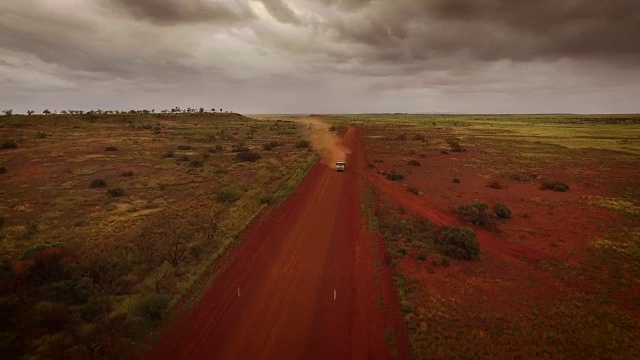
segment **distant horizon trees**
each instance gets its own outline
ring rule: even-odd
[[[13,115],[13,110],[9,109],[1,111],[6,115],[4,116],[9,116]]]
[[[155,108],[150,110],[146,109],[138,110],[133,109],[129,110],[104,110],[100,109],[92,110],[74,110],[70,109],[66,110],[60,110],[60,115],[81,115],[85,114],[90,115],[127,115],[125,114],[136,115],[167,114],[197,114],[214,113],[218,112],[222,113],[224,112],[222,108],[218,109],[214,108],[208,109],[201,107],[197,108],[193,107],[182,108],[178,107],[174,107],[170,109],[163,109],[156,112]],[[41,112],[45,115],[58,114],[57,110],[52,111],[47,108]],[[7,109],[1,112],[6,116],[14,115],[13,109]],[[25,115],[32,115],[37,112],[34,110],[27,110]],[[227,114],[233,111],[226,111]]]

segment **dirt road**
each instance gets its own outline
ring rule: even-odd
[[[347,159],[348,171],[341,174],[319,163],[313,168],[293,195],[277,210],[267,215],[252,227],[243,241],[232,253],[229,265],[215,280],[199,303],[166,328],[146,356],[152,359],[387,359],[394,351],[402,358],[408,357],[408,346],[401,329],[401,319],[389,274],[374,268],[376,241],[361,227],[359,192],[360,177],[358,170],[363,168],[357,129],[350,128],[344,136],[344,143],[352,152]]]

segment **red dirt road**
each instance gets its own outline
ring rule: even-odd
[[[199,303],[167,327],[146,356],[151,359],[390,359],[390,345],[384,340],[392,328],[394,332],[395,349],[402,358],[408,358],[409,351],[393,289],[388,272],[376,275],[374,250],[377,241],[361,227],[358,169],[362,169],[358,131],[350,127],[344,137],[344,143],[353,153],[347,158],[348,172],[339,173],[318,163],[310,172],[293,195],[278,209],[254,224],[241,244],[232,251],[229,266],[216,278]]]

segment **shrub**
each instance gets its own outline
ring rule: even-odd
[[[423,250],[419,252],[418,252],[416,256],[417,260],[424,261],[426,261],[428,257],[427,252]]]
[[[449,259],[445,258],[444,257],[441,261],[441,265],[444,267],[448,267],[450,266],[450,262]]]
[[[419,195],[420,192],[419,189],[418,189],[414,187],[408,187],[407,190],[412,193],[416,195]]]
[[[495,230],[495,224],[492,218],[492,215],[488,212],[489,204],[485,202],[479,202],[475,201],[470,204],[461,205],[456,208],[454,212],[463,220],[490,230]]]
[[[452,138],[450,138],[446,140],[447,143],[450,147],[451,151],[456,152],[461,152],[465,150],[461,145],[458,139]]]
[[[275,203],[276,202],[276,198],[272,195],[268,194],[264,195],[263,195],[259,198],[260,204],[267,205],[271,205]]]
[[[40,131],[40,132],[37,133],[37,137],[41,139],[47,138],[48,136],[49,135],[45,132]]]
[[[412,159],[407,162],[409,164],[407,165],[416,166],[420,166],[421,164],[420,162],[414,159]]]
[[[305,148],[309,148],[310,146],[310,145],[309,141],[305,140],[301,140],[296,143],[295,147],[300,149]]]
[[[7,172],[7,171],[6,167],[2,166],[4,167],[0,167],[0,174],[3,174]]]
[[[446,150],[441,150],[441,154],[448,154],[448,151]]]
[[[263,145],[263,149],[268,151],[273,149],[281,145],[279,142],[275,141],[270,141],[264,144]]]
[[[395,181],[403,180],[404,178],[404,176],[398,172],[392,171],[393,172],[388,173],[386,177],[390,180]]]
[[[499,203],[494,206],[494,212],[497,217],[503,219],[509,219],[511,216],[511,211],[506,205],[502,204]]]
[[[215,196],[215,200],[219,202],[233,203],[237,201],[241,198],[243,194],[240,190],[232,188],[225,188],[227,189],[222,189],[216,192]]]
[[[247,152],[240,152],[236,154],[236,160],[243,162],[254,162],[258,161],[261,157],[260,153],[249,151],[245,151]]]
[[[134,172],[132,171],[126,171],[119,174],[123,177],[130,177],[134,176]]]
[[[190,150],[192,147],[190,145],[186,145],[182,144],[177,147],[178,150]]]
[[[471,260],[478,259],[480,255],[480,248],[477,240],[476,235],[472,229],[468,227],[454,227],[445,227],[437,237],[435,242],[437,249],[444,254],[453,258],[465,260]]]
[[[194,244],[189,248],[190,255],[196,259],[198,259],[202,252],[202,247],[198,244]]]
[[[457,177],[455,177],[452,179],[453,183],[460,183],[460,179]]]
[[[92,188],[101,188],[106,186],[106,181],[103,179],[95,179],[91,181],[90,186]]]
[[[426,140],[426,137],[424,135],[420,134],[416,134],[413,139],[415,140],[422,141]]]
[[[167,295],[154,293],[146,295],[138,299],[130,306],[129,310],[132,314],[143,318],[149,321],[154,322],[161,320],[166,312],[171,301],[171,296]]]
[[[179,157],[178,160],[183,162],[187,162],[191,161],[191,158],[187,155],[183,155]]]
[[[105,151],[111,151],[109,152],[116,151],[117,151],[117,147],[113,146],[109,146],[105,148]]]
[[[200,168],[204,166],[204,165],[203,161],[199,160],[192,160],[190,164],[191,167],[196,168]]]
[[[7,141],[3,141],[1,145],[0,143],[0,149],[8,149],[17,148],[18,146],[17,142],[14,140],[9,140]]]
[[[117,188],[112,188],[107,191],[107,194],[112,197],[119,197],[124,195],[124,191],[122,188],[116,187]]]
[[[559,192],[565,192],[569,190],[569,185],[565,183],[557,181],[544,181],[542,187],[545,190],[551,190]]]
[[[503,187],[501,183],[497,181],[492,181],[489,185],[490,188],[497,189],[503,189]]]
[[[172,151],[168,151],[163,154],[163,158],[173,158],[175,157],[175,153]]]

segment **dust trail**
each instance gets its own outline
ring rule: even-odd
[[[322,164],[331,168],[335,169],[337,161],[345,160],[350,151],[343,143],[341,138],[334,132],[330,132],[330,125],[320,118],[314,117],[303,118],[295,119],[294,121],[303,125],[306,136],[309,140],[312,148],[320,155]]]

